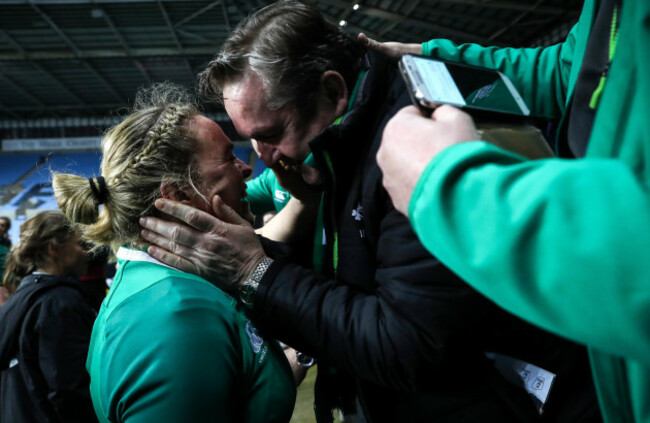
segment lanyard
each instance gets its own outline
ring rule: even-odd
[[[610,32],[610,36],[608,50],[608,61],[606,66],[601,75],[598,85],[592,95],[588,106],[593,110],[597,108],[603,91],[613,56],[616,48],[618,37],[617,19],[618,17],[618,7],[616,4],[614,7]]]

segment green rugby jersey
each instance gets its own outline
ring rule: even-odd
[[[87,364],[91,379],[91,395],[96,412],[101,422],[286,422],[290,420],[295,400],[295,388],[290,367],[279,344],[262,339],[235,300],[202,278],[163,265],[142,251],[121,248],[118,252],[118,270],[108,295],[103,303],[93,329]]]

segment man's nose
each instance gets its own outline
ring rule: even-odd
[[[259,157],[263,160],[265,164],[269,167],[274,164],[273,161],[273,154],[276,149],[272,146],[263,142],[257,142],[258,153]]]

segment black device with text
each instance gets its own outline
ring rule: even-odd
[[[399,62],[399,68],[406,82],[407,87],[414,104],[424,111],[429,113],[441,104],[449,104],[463,109],[476,119],[483,120],[503,120],[518,121],[530,117],[530,112],[520,95],[508,77],[498,71],[490,69],[444,61],[415,55],[408,54],[403,56]]]

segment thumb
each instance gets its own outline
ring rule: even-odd
[[[363,47],[368,48],[370,43],[370,39],[363,33],[359,33],[357,37],[357,43]]]
[[[215,195],[212,199],[212,209],[215,216],[224,222],[237,225],[248,224],[248,222],[240,216],[229,206],[223,201],[219,195]]]
[[[458,117],[466,113],[451,105],[443,104],[436,108],[432,114],[430,119],[435,120],[448,121]]]
[[[390,56],[390,50],[386,48],[384,44],[377,41],[369,37],[365,33],[360,33],[357,38],[357,42],[362,46],[368,49]]]

